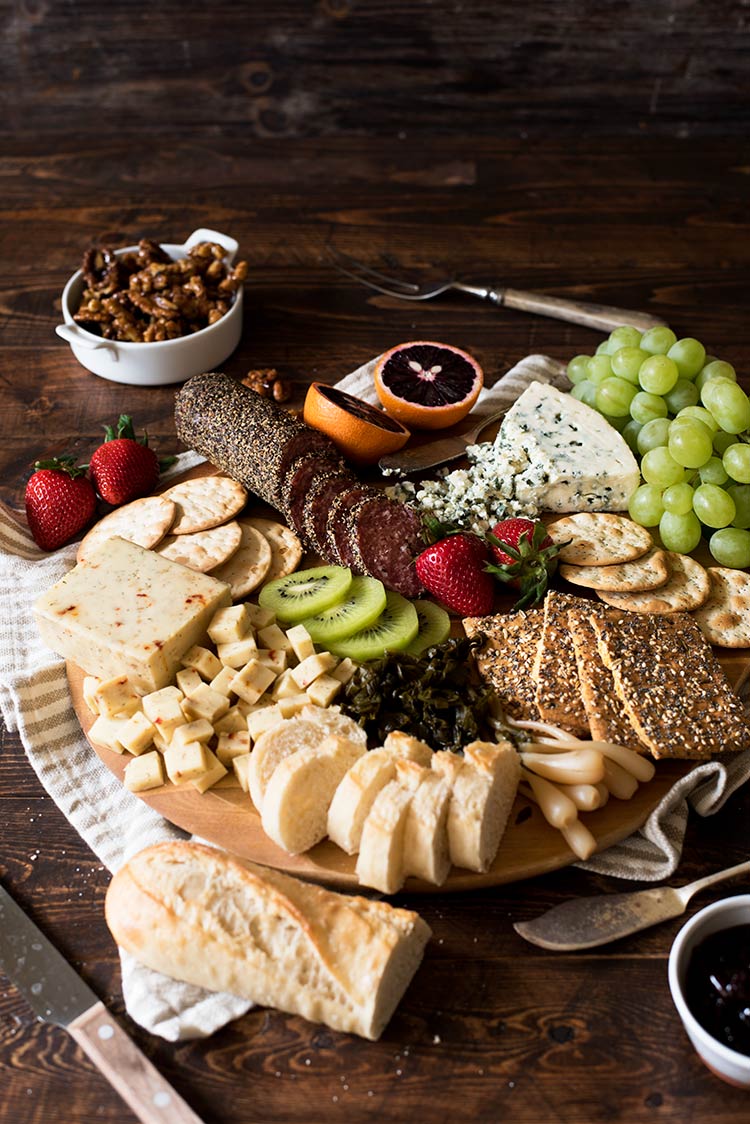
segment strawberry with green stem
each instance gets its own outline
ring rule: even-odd
[[[158,482],[161,469],[172,462],[175,458],[166,458],[160,462],[155,453],[148,445],[147,433],[137,439],[133,427],[132,419],[129,415],[121,414],[116,427],[105,426],[105,442],[97,448],[91,458],[89,469],[93,483],[102,499],[114,506],[119,506],[152,492]]]
[[[499,521],[486,536],[496,563],[488,565],[487,571],[503,582],[520,591],[522,595],[513,609],[521,609],[540,601],[545,595],[550,577],[557,567],[557,556],[566,543],[555,544],[549,535],[544,524],[525,518],[516,517]]]
[[[96,496],[91,482],[85,474],[85,467],[76,465],[72,456],[35,461],[35,471],[28,480],[25,491],[25,503],[27,522],[36,543],[44,550],[54,550],[72,540],[93,518],[96,506]]]

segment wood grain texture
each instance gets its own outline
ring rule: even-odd
[[[476,5],[444,0],[409,6],[385,0],[281,0],[271,5],[67,1],[11,0],[0,8],[0,211],[0,498],[21,509],[25,476],[36,456],[73,449],[87,460],[108,422],[127,410],[164,453],[176,450],[171,389],[133,390],[88,375],[54,334],[62,288],[92,238],[126,244],[145,234],[176,241],[201,224],[232,232],[251,263],[242,343],[225,368],[236,376],[255,366],[275,366],[294,381],[298,406],[311,378],[333,381],[390,345],[420,334],[440,338],[475,352],[491,379],[533,350],[564,359],[597,346],[597,332],[452,296],[420,309],[363,291],[331,271],[323,257],[327,240],[372,264],[430,277],[451,273],[501,285],[644,310],[666,319],[679,334],[695,334],[747,379],[750,365],[748,194],[748,12],[741,0],[664,0]],[[434,929],[424,962],[380,1043],[367,1044],[271,1011],[255,1010],[206,1041],[167,1044],[132,1024],[123,1010],[118,957],[102,918],[108,874],[59,813],[29,766],[17,733],[0,730],[1,879],[123,1024],[152,1062],[208,1124],[495,1120],[636,1124],[733,1124],[747,1116],[747,1097],[712,1078],[694,1054],[669,1001],[665,962],[678,920],[591,954],[556,955],[525,945],[510,927],[571,896],[621,889],[623,884],[570,867],[532,880],[468,894],[403,897]],[[121,1101],[63,1031],[37,1024],[9,983],[0,982],[0,1047],[4,1118],[37,1124],[80,1124],[129,1122]],[[741,789],[714,818],[691,818],[676,885],[746,858],[750,794]],[[691,914],[712,898],[709,891],[690,905]]]

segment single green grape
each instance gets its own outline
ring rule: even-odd
[[[588,380],[598,385],[613,374],[611,365],[610,356],[603,354],[590,357],[588,368]]]
[[[693,488],[685,481],[672,485],[663,492],[662,499],[664,510],[676,515],[683,515],[692,511],[693,497]]]
[[[699,468],[711,458],[713,452],[712,435],[710,430],[703,422],[693,418],[683,418],[672,422],[670,426],[668,445],[669,452],[676,462],[686,468]]]
[[[742,484],[735,484],[726,489],[735,504],[735,516],[732,522],[732,526],[743,529],[750,528],[750,485]]]
[[[704,366],[706,353],[704,345],[692,337],[686,337],[675,342],[666,354],[677,364],[680,376],[688,379],[695,378]]]
[[[713,440],[714,449],[718,456],[722,456],[730,446],[736,443],[736,435],[725,432],[719,429],[714,435]],[[714,422],[715,425],[719,424]]]
[[[721,565],[732,568],[744,569],[750,566],[750,531],[733,527],[726,527],[715,532],[709,540],[709,549],[713,558]]]
[[[695,490],[693,498],[693,511],[700,521],[708,527],[717,528],[725,527],[732,523],[736,513],[735,504],[730,495],[721,487],[711,484],[700,484]]]
[[[676,415],[685,408],[694,407],[699,399],[699,392],[694,382],[680,377],[677,381],[672,389],[664,397],[670,412]]]
[[[609,340],[605,339],[599,344],[595,350],[595,355],[608,354],[608,350]]]
[[[590,407],[595,408],[596,396],[597,388],[594,383],[587,379],[574,385],[570,392],[571,396],[583,402]]]
[[[652,419],[642,425],[637,437],[638,452],[642,455],[655,448],[668,445],[668,438],[670,422],[666,417]],[[632,424],[641,424],[636,421]]]
[[[639,372],[642,365],[648,357],[647,353],[636,347],[623,347],[611,355],[611,365],[614,374],[638,386]]]
[[[676,342],[677,338],[674,332],[666,326],[657,326],[646,331],[641,338],[640,345],[641,349],[650,354],[661,354],[666,355],[669,350]]]
[[[638,436],[643,427],[641,424],[631,419],[627,423],[622,431],[623,438],[631,449],[633,453],[637,455],[640,451],[638,447]]]
[[[682,408],[677,414],[677,418],[688,417],[696,418],[708,426],[712,433],[717,433],[719,429],[718,424],[712,414],[705,407],[697,405],[690,405]]]
[[[721,428],[728,433],[739,434],[750,427],[750,400],[739,385],[724,379],[715,379],[705,384],[701,393],[702,402],[711,412]]]
[[[679,377],[679,370],[676,363],[669,356],[655,355],[650,357],[642,364],[639,374],[639,384],[643,390],[655,395],[666,395],[675,385]]]
[[[667,448],[661,446],[652,449],[645,453],[641,462],[641,473],[645,481],[665,488],[682,481],[685,475],[684,468],[674,460]]]
[[[720,457],[712,456],[709,460],[699,467],[699,475],[701,483],[708,483],[722,486],[726,484],[729,479],[729,476]]]
[[[662,491],[660,487],[654,484],[646,483],[637,488],[630,498],[628,508],[629,513],[632,519],[641,526],[648,527],[657,526],[664,512],[664,506],[662,502]]]
[[[599,384],[596,389],[596,409],[603,414],[618,418],[622,417],[629,418],[630,414],[630,405],[637,392],[636,386],[624,379],[612,376]]]
[[[588,378],[588,368],[590,356],[581,354],[574,357],[567,365],[566,372],[571,383],[575,385]]]
[[[663,545],[667,550],[688,554],[696,548],[702,538],[702,530],[699,520],[693,511],[680,515],[666,511],[659,522],[659,534]]]
[[[739,442],[728,447],[723,455],[722,462],[724,468],[733,481],[744,484],[750,484],[750,445]]]
[[[641,339],[641,333],[637,328],[630,326],[622,326],[613,330],[610,334],[607,341],[607,354],[612,355],[623,347],[639,347]]]
[[[668,408],[664,399],[658,395],[639,390],[635,395],[630,404],[630,414],[633,419],[644,425],[655,418],[665,418],[668,413]]]
[[[697,376],[695,381],[700,393],[705,383],[715,378],[724,378],[734,382],[738,381],[735,369],[732,365],[726,362],[714,359],[706,363]]]

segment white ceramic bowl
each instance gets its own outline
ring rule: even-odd
[[[85,368],[108,380],[132,385],[155,386],[181,382],[197,374],[215,369],[234,351],[240,341],[243,319],[243,294],[241,285],[236,293],[231,308],[219,321],[197,332],[180,338],[154,342],[129,342],[104,339],[78,325],[73,319],[86,283],[79,269],[66,284],[62,297],[63,324],[56,326],[56,334],[69,343],[75,357]],[[173,261],[185,257],[189,249],[200,242],[209,241],[221,244],[228,251],[224,261],[231,265],[238,250],[238,243],[229,236],[207,228],[202,228],[193,232],[183,244],[160,244]],[[137,250],[137,245],[115,250],[116,256]]]
[[[750,1089],[750,1056],[734,1051],[710,1035],[691,1013],[686,1002],[684,988],[687,969],[692,951],[703,939],[720,930],[750,923],[750,893],[720,900],[701,910],[686,923],[677,935],[670,953],[668,970],[669,984],[673,999],[686,1031],[697,1053],[706,1066],[717,1076],[728,1083],[741,1088]]]

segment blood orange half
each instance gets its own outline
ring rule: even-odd
[[[468,414],[475,402],[483,385],[483,372],[478,363],[467,353],[451,345],[430,341],[413,341],[396,346],[383,355],[376,365],[374,376],[376,391],[381,402],[388,414],[409,427],[425,429],[440,429],[453,425]]]
[[[312,383],[307,392],[303,413],[304,421],[309,425],[327,434],[350,462],[363,465],[376,463],[380,457],[397,451],[408,441],[410,434],[408,429],[376,407],[339,389],[320,383]]]

